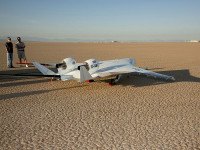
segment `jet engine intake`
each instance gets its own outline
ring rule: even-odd
[[[84,65],[90,74],[92,74],[96,72],[99,68],[99,64],[98,60],[94,59],[88,59],[90,60],[86,60],[84,63]]]
[[[56,66],[58,70],[58,73],[61,74],[65,74],[75,69],[76,62],[75,59],[71,58],[65,58],[67,59],[63,59],[62,62],[57,65]]]

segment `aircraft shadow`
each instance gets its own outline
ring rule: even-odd
[[[36,80],[28,81],[24,81],[24,78],[22,82],[12,82],[8,83],[0,84],[0,87],[5,87],[18,86],[32,84],[34,84],[46,82],[50,82],[50,79]]]
[[[34,84],[46,82],[50,82],[50,78],[39,77],[35,76],[36,77],[20,76],[11,76],[16,74],[19,75],[43,75],[37,70],[39,69],[33,68],[35,69],[31,68],[25,68],[27,69],[12,70],[0,71],[0,87],[6,87],[19,86],[23,85]],[[25,80],[28,79],[35,79],[33,78],[39,78],[43,80]],[[17,82],[11,82],[13,81],[19,81]],[[56,70],[52,70],[55,71],[56,73]],[[5,83],[2,83],[3,82]]]
[[[42,75],[40,71],[39,70],[35,68],[30,68],[31,67],[27,68],[24,68],[16,70],[15,69],[11,70],[0,71],[0,82],[7,82],[21,80],[33,78],[42,78],[40,77],[25,77],[27,76],[22,77],[18,76],[14,76],[15,74],[20,75]],[[57,69],[55,68],[48,68],[54,71],[55,72],[57,72]]]
[[[163,84],[173,83],[180,82],[200,82],[200,78],[196,77],[191,75],[188,69],[184,69],[186,70],[180,70],[162,71],[158,71],[157,73],[163,74],[167,75],[172,76],[175,78],[175,81],[168,81],[161,79],[156,79],[151,77],[147,77],[143,75],[136,75],[128,77],[122,77],[117,84],[120,85],[125,86],[129,86],[138,87],[147,86]]]
[[[47,92],[56,91],[70,89],[84,87],[89,85],[78,85],[80,86],[75,86],[63,88],[52,89],[48,90],[31,91],[25,92],[12,93],[8,94],[0,95],[0,101],[2,100],[6,100],[8,99],[20,97],[29,96],[40,94],[47,93]]]

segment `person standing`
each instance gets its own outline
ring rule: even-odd
[[[22,42],[20,37],[17,37],[17,42],[15,46],[17,49],[18,56],[20,63],[23,63],[22,62],[22,57],[24,60],[24,62],[27,63],[27,61],[25,54],[24,48],[25,50],[25,46],[24,42]],[[23,66],[20,64],[20,68],[21,67]],[[29,66],[26,64],[26,68],[27,67]]]
[[[9,37],[7,37],[7,42],[5,44],[7,52],[7,67],[10,68],[14,68],[12,62],[13,64],[13,43],[11,42],[11,38]]]

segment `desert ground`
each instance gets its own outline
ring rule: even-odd
[[[109,78],[99,79],[92,83],[71,81],[66,82],[54,80],[52,86],[49,78],[39,78],[15,77],[0,76],[0,149],[4,150],[23,149],[66,149],[85,150],[95,149],[104,150],[108,149],[133,150],[165,149],[200,150],[200,43],[59,43],[37,42],[26,42],[26,55],[29,62],[54,63],[59,62],[63,59],[69,57],[75,58],[77,62],[83,62],[88,59],[95,57],[98,61],[122,58],[135,58],[137,67],[147,67],[152,71],[172,76],[177,80],[173,82],[139,76],[124,77],[114,86],[108,86]],[[6,53],[3,41],[0,44],[0,74],[41,74],[34,66],[28,68],[24,67],[21,68],[15,63],[18,62],[16,49],[14,49],[14,64],[15,68],[7,68],[6,63]]]

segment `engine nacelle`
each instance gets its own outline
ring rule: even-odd
[[[57,66],[58,72],[60,74],[65,74],[73,70],[74,70],[76,64],[76,60],[72,58],[65,58],[67,59],[63,59],[61,63]]]
[[[89,73],[92,74],[96,72],[99,68],[99,64],[98,60],[94,59],[88,59],[90,60],[86,60],[84,63],[85,66]]]

